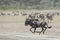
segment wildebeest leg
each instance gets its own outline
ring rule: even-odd
[[[35,27],[34,30],[34,34],[36,30],[36,29]]]
[[[49,24],[49,20],[48,18],[48,22]]]
[[[30,28],[30,30],[33,34],[34,32],[33,33],[31,29],[33,28]]]
[[[46,29],[43,30],[43,34],[44,34],[47,28],[48,27],[43,27]]]
[[[52,20],[50,20],[50,23],[52,23]]]
[[[39,36],[40,34],[44,29],[43,28],[43,26],[41,32],[40,31]]]
[[[50,21],[51,24],[53,19],[53,18],[51,16]]]

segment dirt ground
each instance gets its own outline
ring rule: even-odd
[[[34,34],[29,31],[30,27],[29,26],[25,26],[24,23],[0,23],[0,40],[60,40],[60,23],[55,23],[49,24],[53,26],[52,27],[51,29],[47,29],[44,35],[41,33],[40,35],[37,33]],[[38,30],[38,29],[37,28],[37,30]],[[39,30],[40,32],[40,29]]]

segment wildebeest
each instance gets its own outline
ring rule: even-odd
[[[60,13],[58,12],[56,12],[52,13],[58,16],[60,15]]]
[[[47,13],[46,16],[47,20],[48,18],[48,24],[50,22],[51,23],[53,19],[54,15],[54,14]]]
[[[12,14],[14,16],[19,16],[19,11],[13,11]]]
[[[40,14],[39,17],[40,18],[42,19],[40,20],[44,20],[45,17],[44,14]]]
[[[0,14],[1,16],[5,16],[7,14],[2,12]]]
[[[31,26],[30,31],[33,33],[35,33],[36,32],[36,28],[37,28],[41,27],[42,29],[40,33],[39,31],[39,35],[42,31],[44,35],[46,29],[48,28],[52,28],[50,27],[52,26],[48,27],[47,21],[46,23],[45,21],[38,23],[33,20],[27,19],[25,21],[25,26],[31,25],[29,26]],[[32,30],[31,29],[34,28],[34,32],[32,32]]]
[[[8,16],[12,15],[10,14],[12,13],[7,13]]]
[[[21,12],[22,17],[23,16],[26,16],[27,14],[28,13],[23,13]]]
[[[30,14],[28,15],[27,15],[26,19],[34,20],[35,19],[35,15],[31,14]]]

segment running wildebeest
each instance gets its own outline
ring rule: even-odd
[[[27,15],[26,19],[34,20],[35,19],[35,15],[31,14],[30,14],[28,15]]]
[[[59,12],[54,12],[55,15],[59,16],[60,14]]]
[[[53,19],[54,14],[47,13],[46,16],[47,20],[48,18],[48,24],[50,22],[51,23]]]
[[[41,20],[46,20],[43,18],[45,18],[44,14],[40,14],[39,17]]]
[[[30,31],[33,33],[35,33],[36,32],[36,28],[37,28],[41,27],[42,29],[40,33],[39,31],[39,35],[42,31],[43,33],[44,34],[47,28],[49,28],[51,28],[51,26],[49,27],[48,26],[47,22],[43,22],[45,21],[39,23],[35,22],[33,21],[35,20],[31,20],[27,19],[25,21],[25,26],[31,25],[29,26],[31,26]],[[32,30],[31,29],[34,28],[34,32],[32,32]],[[38,20],[37,19],[37,21],[38,21]]]

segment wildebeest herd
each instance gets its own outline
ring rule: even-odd
[[[6,13],[2,12],[1,11],[0,16],[6,16],[4,15],[12,16],[10,15],[15,16],[20,16],[18,15],[26,16],[25,25],[26,26],[30,25],[31,26],[30,31],[33,33],[35,33],[36,32],[36,28],[40,28],[39,27],[42,29],[41,32],[38,32],[40,34],[42,31],[44,35],[46,29],[48,28],[52,28],[52,26],[47,25],[50,23],[52,23],[53,18],[55,15],[59,16],[60,14],[59,12],[49,13],[51,12],[45,13],[38,13],[40,12],[34,13],[30,13],[32,14],[21,12],[20,14],[19,11],[15,11],[11,13]],[[34,28],[34,32],[31,30],[33,28]]]
[[[37,13],[33,13],[35,14],[29,14],[26,18],[25,22],[25,26],[31,25],[29,26],[31,26],[30,30],[33,34],[34,33],[38,31],[36,31],[37,30],[35,29],[40,27],[42,29],[40,33],[39,31],[38,33],[40,34],[42,31],[43,33],[44,34],[47,28],[52,28],[52,26],[47,25],[50,23],[52,23],[53,18],[56,14],[57,16],[60,15],[59,13],[51,13],[53,14],[49,13],[43,14]],[[32,30],[32,28],[34,28],[34,32]]]

